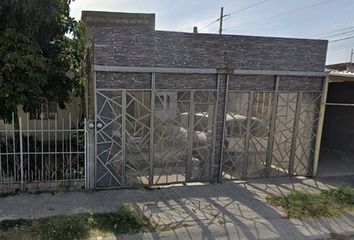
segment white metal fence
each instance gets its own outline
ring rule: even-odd
[[[38,188],[38,182],[40,187],[45,189],[47,185],[55,188],[61,186],[70,187],[70,184],[75,182],[76,187],[85,185],[86,153],[86,145],[87,133],[85,123],[87,121],[72,120],[70,113],[66,119],[58,119],[57,115],[52,119],[30,119],[30,115],[26,114],[16,120],[12,117],[12,123],[0,122],[0,191],[13,185],[21,190],[25,190],[28,188]]]

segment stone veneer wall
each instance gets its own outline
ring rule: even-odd
[[[206,34],[199,34],[143,30],[125,27],[116,28],[108,27],[97,27],[93,29],[95,45],[95,65],[147,67],[201,68],[232,69],[270,70],[287,71],[324,71],[327,46],[327,41],[321,40],[291,39],[283,38],[261,37]]]
[[[150,28],[142,28],[121,25],[116,27],[98,26],[92,26],[91,30],[94,43],[94,65],[105,66],[152,67],[213,69],[219,69],[221,74],[178,74],[156,73],[155,87],[162,89],[170,88],[189,89],[217,89],[218,93],[215,152],[215,160],[213,168],[213,179],[217,181],[221,160],[224,113],[227,75],[225,71],[229,73],[234,69],[243,70],[307,71],[316,72],[324,72],[327,46],[327,41],[283,38],[226,35],[184,33],[178,32],[155,31]],[[96,72],[96,87],[112,89],[116,88],[145,89],[151,88],[151,73]],[[242,76],[229,74],[229,88],[236,90],[256,90],[273,91],[275,83],[275,76]],[[322,91],[323,77],[281,77],[279,89],[286,91]]]

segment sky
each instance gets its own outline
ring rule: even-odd
[[[71,5],[71,15],[77,19],[81,19],[81,10],[88,10],[122,12],[145,13],[156,13],[156,30],[192,32],[194,26],[198,26],[199,32],[208,33],[218,33],[219,23],[209,24],[215,22],[220,16],[220,8],[224,6],[224,15],[232,13],[231,15],[225,17],[223,27],[223,34],[266,36],[325,39],[329,39],[329,44],[326,63],[330,64],[349,61],[351,50],[354,46],[354,0],[75,0]],[[345,40],[340,40],[344,38],[349,38]]]

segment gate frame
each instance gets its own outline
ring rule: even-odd
[[[229,75],[256,75],[275,76],[276,80],[276,90],[279,85],[279,77],[284,76],[320,77],[325,78],[328,74],[327,72],[319,71],[288,71],[266,70],[248,70],[234,69],[230,71],[230,69],[198,68],[179,68],[157,67],[139,67],[119,66],[97,65],[93,65],[94,79],[94,111],[95,116],[93,120],[95,124],[94,131],[94,137],[95,141],[93,153],[94,153],[90,160],[94,164],[88,164],[94,166],[94,171],[86,175],[90,178],[89,182],[95,184],[90,184],[90,188],[93,189],[97,188],[96,184],[97,164],[96,166],[97,148],[97,139],[96,134],[97,130],[96,126],[97,120],[97,99],[96,95],[97,91],[96,84],[96,72],[134,73],[151,73],[151,89],[130,89],[135,91],[144,90],[151,90],[151,109],[154,109],[155,74],[158,73],[193,74],[215,74],[217,77],[217,88],[212,90],[217,91],[217,98],[215,106],[217,116],[217,108],[220,94],[225,94],[224,119],[226,114],[226,108],[227,100],[226,93],[228,89]],[[223,121],[222,138],[222,142],[220,152],[220,160],[218,164],[219,169],[217,179],[218,182],[222,182],[223,147],[225,127],[225,121]],[[216,143],[215,134],[213,134],[213,156],[210,162],[210,182],[214,182],[213,171],[214,173]],[[226,88],[225,92],[220,92],[220,75],[226,75]],[[150,164],[149,185],[153,184],[153,158]],[[154,151],[153,144],[154,138],[152,133],[150,139],[150,158],[153,151]],[[318,132],[321,132],[322,128],[320,127],[323,116],[320,114],[318,125]],[[315,153],[319,150],[318,138],[319,134],[317,134],[315,149]],[[315,165],[318,160],[318,154],[315,154],[315,160],[313,169],[315,174]],[[277,90],[274,93],[273,101],[277,100]],[[273,112],[272,110],[271,125],[275,124],[273,117]],[[152,116],[150,122],[150,126],[155,123]],[[206,91],[211,89],[196,89],[194,90]],[[216,119],[213,124],[216,132]],[[267,152],[267,161],[269,161],[269,155]],[[268,177],[269,172],[267,168],[266,175]],[[184,91],[193,89],[180,89]],[[129,89],[121,89],[125,91]],[[154,130],[150,127],[150,131]],[[322,86],[322,91],[324,87]]]
[[[95,125],[94,129],[95,141],[95,154],[93,159],[95,167],[94,189],[114,189],[132,187],[125,184],[125,153],[126,151],[125,146],[126,142],[125,138],[126,124],[125,116],[126,110],[126,91],[146,91],[150,93],[150,141],[149,152],[150,164],[149,181],[148,186],[159,185],[194,182],[203,180],[192,180],[192,164],[193,138],[193,134],[188,134],[188,155],[186,164],[185,181],[181,182],[172,182],[161,184],[154,184],[154,134],[155,126],[153,125],[155,120],[155,96],[156,92],[165,92],[170,90],[168,89],[155,89],[155,73],[152,73],[152,89],[140,88],[142,89],[125,88],[109,89],[101,88],[95,89],[95,112],[97,113],[98,108],[97,101],[97,93],[104,91],[120,91],[122,95],[122,166],[123,164],[122,173],[122,185],[116,186],[110,186],[98,187],[97,184],[97,137],[98,129],[96,124],[100,122],[97,118],[98,114],[95,114]],[[174,92],[183,91],[190,91],[190,109],[191,113],[189,119],[189,133],[194,129],[194,109],[195,107],[194,92],[212,92],[216,94],[212,123],[213,140],[211,142],[211,153],[212,157],[208,164],[208,175],[209,181],[212,181],[213,176],[211,174],[213,166],[214,160],[215,138],[217,109],[218,93],[218,89],[206,89],[173,89]],[[91,176],[87,176],[91,179]],[[145,186],[143,183],[141,186]]]

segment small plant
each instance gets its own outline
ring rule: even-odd
[[[23,219],[19,219],[15,220],[5,220],[0,222],[0,231],[6,231],[13,228],[17,228],[28,224],[28,221]]]
[[[153,230],[146,217],[130,204],[124,204],[117,212],[109,213],[91,213],[77,214],[69,216],[60,216],[45,218],[37,220],[7,220],[0,222],[0,239],[34,239],[57,240],[85,239],[100,236],[102,237],[115,235],[141,232],[147,230]]]
[[[354,190],[353,188],[345,187],[340,187],[342,188],[331,189],[327,191],[322,192],[322,194],[328,198],[332,199],[332,200],[344,205],[345,205],[348,207],[354,207]]]
[[[320,217],[326,217],[337,216],[343,213],[347,210],[353,209],[354,205],[354,189],[352,188],[345,187],[343,188],[333,189],[327,190],[317,194],[315,193],[307,193],[294,191],[289,194],[285,196],[271,196],[267,198],[269,203],[275,206],[281,207],[286,210],[288,218],[297,218]]]

